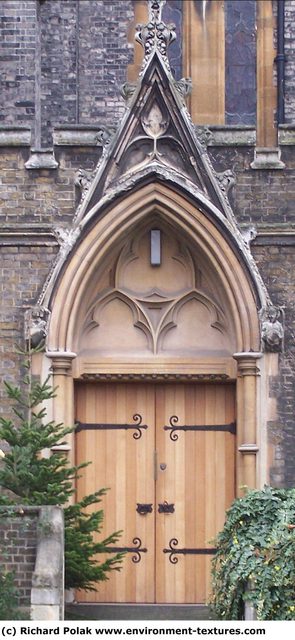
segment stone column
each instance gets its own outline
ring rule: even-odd
[[[62,423],[66,426],[74,426],[74,384],[72,374],[72,361],[76,356],[74,352],[58,351],[47,352],[46,356],[51,359],[52,381],[53,388],[56,388],[56,395],[53,399],[53,410],[52,414],[54,422]],[[68,435],[68,440],[67,444],[54,446],[54,450],[68,451],[69,462],[72,466],[74,463],[74,433]]]
[[[237,421],[238,447],[239,457],[237,467],[237,488],[245,485],[251,489],[257,487],[256,455],[259,449],[257,442],[257,434],[258,392],[257,388],[260,372],[257,361],[262,357],[262,352],[241,352],[233,355],[238,364],[237,391]]]

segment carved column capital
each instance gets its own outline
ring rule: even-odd
[[[51,368],[54,376],[60,375],[65,376],[70,376],[72,367],[72,361],[76,356],[78,354],[68,351],[57,351],[49,352],[49,350],[46,354],[47,357],[51,359],[51,364],[52,362]]]
[[[260,375],[260,370],[257,365],[257,361],[262,357],[262,352],[248,352],[240,352],[233,354],[234,359],[238,362],[238,377],[252,376],[256,376]]]

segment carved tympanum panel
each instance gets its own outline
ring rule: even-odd
[[[195,255],[183,238],[177,235],[173,229],[165,225],[155,216],[118,250],[117,255],[110,258],[103,271],[89,289],[88,298],[85,302],[84,322],[78,348],[79,353],[97,354],[101,357],[139,357],[155,355],[162,357],[193,357],[211,355],[230,355],[233,351],[231,324],[227,316],[227,303],[222,297],[220,285],[212,275],[204,257]],[[160,230],[160,264],[156,266],[151,265],[151,230],[156,228]]]

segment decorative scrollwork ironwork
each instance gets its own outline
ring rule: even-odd
[[[228,432],[234,434],[236,433],[236,423],[234,422],[228,424],[220,425],[178,425],[179,418],[175,415],[172,415],[169,420],[170,425],[165,425],[163,430],[170,430],[170,438],[173,442],[178,440],[178,435],[176,431],[193,431],[216,432]]]
[[[106,546],[105,551],[109,553],[121,553],[119,552],[128,553],[133,553],[132,560],[133,563],[139,563],[141,560],[141,553],[147,553],[147,548],[142,548],[141,545],[142,543],[140,538],[136,537],[132,539],[132,541],[135,546],[131,547],[107,547]]]
[[[170,438],[173,442],[174,441],[178,440],[178,435],[176,432],[177,428],[178,430],[177,424],[179,420],[179,419],[176,415],[172,415],[169,420],[170,426],[164,426],[164,430],[171,430],[170,433]]]
[[[142,435],[142,429],[147,429],[148,425],[142,423],[142,416],[137,413],[133,415],[134,424],[118,423],[119,424],[107,423],[85,423],[77,422],[76,433],[85,430],[126,430],[135,429],[133,436],[134,439],[140,439]]]
[[[173,564],[179,563],[178,562],[177,554],[185,555],[189,554],[194,555],[211,555],[216,553],[216,548],[182,548],[176,549],[179,543],[176,538],[172,538],[169,543],[169,548],[163,549],[163,552],[169,554],[169,561]]]
[[[147,425],[142,425],[142,416],[139,414],[134,414],[133,416],[133,420],[137,423],[135,427],[137,429],[136,430],[133,434],[133,438],[136,439],[137,439],[141,438],[142,434],[141,429],[147,429]],[[130,425],[130,428],[132,428],[132,425]]]
[[[172,538],[169,543],[169,548],[167,549],[168,548],[163,549],[164,554],[165,553],[169,553],[169,561],[173,564],[174,564],[178,563],[178,559],[176,555],[174,555],[180,552],[174,549],[179,544],[177,539],[176,538]]]

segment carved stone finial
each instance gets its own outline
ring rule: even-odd
[[[149,22],[146,24],[140,24],[136,26],[136,32],[135,39],[144,47],[144,58],[142,68],[142,72],[145,67],[152,53],[156,50],[160,53],[169,71],[170,71],[169,61],[167,55],[167,48],[176,37],[174,24],[165,24],[162,20],[162,10],[165,0],[149,0]]]
[[[284,332],[282,320],[283,320],[283,312],[281,308],[274,306],[270,306],[262,309],[260,313],[261,327],[261,336],[265,351],[272,352],[277,352],[281,351],[283,342]]]
[[[40,346],[45,339],[47,335],[50,316],[50,311],[46,308],[42,306],[36,306],[29,309],[25,312],[25,338],[32,348],[40,347]]]

